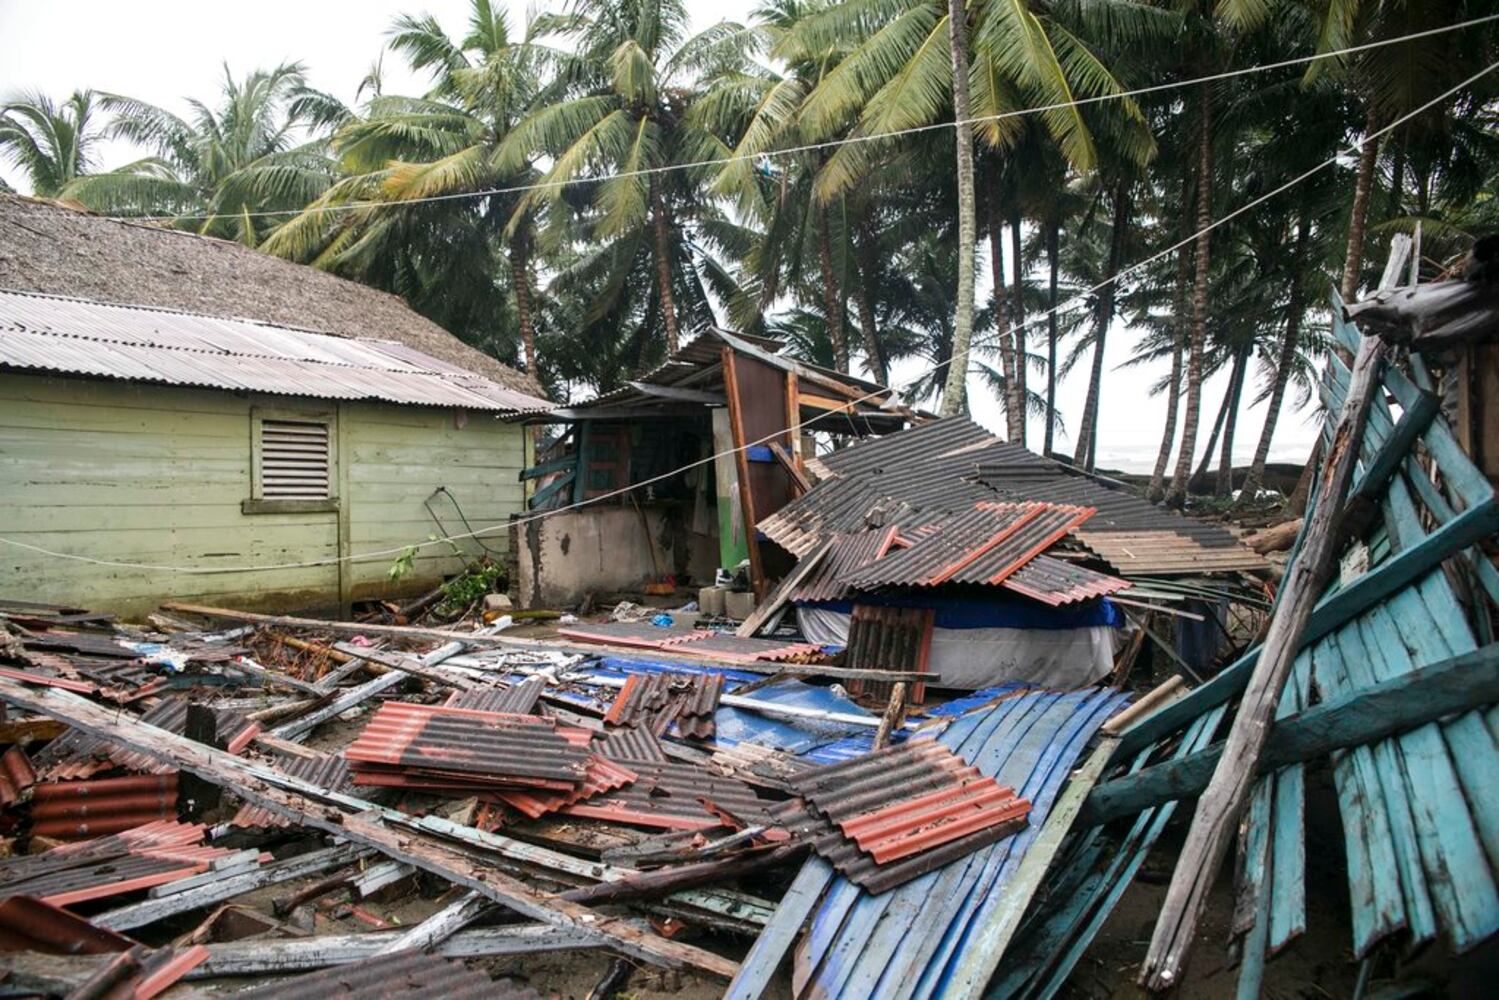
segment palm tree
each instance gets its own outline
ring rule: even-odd
[[[951,76],[955,125],[958,203],[958,235],[957,288],[952,361],[948,368],[940,413],[946,417],[967,412],[966,390],[968,359],[972,341],[974,308],[974,261],[976,236],[974,180],[973,137],[969,93],[968,22],[963,0],[948,0],[948,34],[950,46]]]
[[[536,109],[515,127],[502,146],[502,159],[517,164],[543,153],[553,161],[540,186],[521,199],[516,218],[535,212],[558,211],[575,219],[611,264],[600,290],[618,305],[637,290],[624,286],[639,259],[648,258],[654,272],[654,295],[633,310],[662,333],[666,351],[677,350],[684,317],[696,323],[713,320],[707,293],[697,272],[706,248],[694,239],[694,224],[714,226],[724,221],[721,211],[699,196],[708,168],[677,169],[694,162],[728,155],[726,145],[709,131],[693,123],[689,114],[698,79],[744,64],[754,37],[740,25],[722,22],[691,38],[686,33],[688,18],[682,0],[575,0],[567,15],[542,19],[543,29],[575,44],[576,55],[563,64],[567,98]],[[590,169],[613,175],[597,184],[584,179]]]
[[[515,329],[527,373],[540,374],[532,257],[538,240],[533,219],[519,210],[519,194],[492,194],[466,199],[462,195],[524,185],[540,176],[528,161],[501,154],[502,146],[518,122],[546,96],[546,69],[558,57],[529,36],[513,39],[505,12],[484,0],[471,0],[467,29],[462,38],[452,39],[430,15],[398,17],[391,30],[390,49],[402,55],[414,71],[430,73],[433,82],[425,97],[412,98],[375,93],[361,113],[347,114],[330,142],[343,178],[266,240],[269,252],[313,263],[405,294],[416,307],[472,342],[496,336],[498,329]],[[503,356],[511,350],[503,337],[483,346]]]
[[[97,104],[95,92],[83,90],[73,92],[60,106],[42,93],[18,95],[0,107],[0,159],[24,170],[33,194],[39,197],[56,197],[71,183],[88,172],[93,166],[93,149],[101,138],[101,131],[95,120]]]
[[[901,143],[889,134],[946,120],[977,118],[976,135],[991,154],[1008,154],[1026,132],[1023,121],[1005,114],[1029,104],[1057,105],[1055,109],[1038,115],[1038,127],[1073,169],[1090,170],[1097,160],[1092,135],[1083,115],[1071,102],[1078,97],[1117,93],[1122,89],[1103,64],[1048,4],[1013,4],[976,0],[968,5],[969,115],[954,114],[953,59],[963,57],[952,41],[963,36],[949,0],[858,0],[828,7],[801,20],[772,53],[815,53],[832,49],[846,53],[818,82],[801,107],[801,125],[809,141],[848,136],[861,140],[837,147],[818,172],[817,191],[825,200],[864,184],[877,162]],[[1023,437],[1024,371],[1007,369],[1007,413],[1014,437]],[[1112,113],[1144,123],[1137,106],[1128,99],[1110,102]],[[1141,148],[1149,146],[1149,134],[1138,128],[1134,139]],[[961,227],[969,209],[961,194],[957,213]],[[1025,355],[1023,335],[1014,356],[1018,365]],[[957,169],[958,184],[967,184],[970,171]],[[960,250],[972,251],[972,240],[960,236]],[[967,315],[966,296],[960,296],[955,308]],[[962,381],[966,365],[947,376]],[[960,133],[954,148],[971,148]]]
[[[331,169],[321,136],[311,133],[334,101],[307,87],[302,66],[291,62],[235,80],[226,65],[221,97],[215,107],[189,99],[190,112],[186,119],[147,102],[115,94],[100,95],[100,106],[115,115],[106,133],[111,137],[125,138],[152,151],[150,156],[117,169],[72,180],[61,192],[93,209],[118,214],[168,217],[177,225],[206,234],[230,237],[254,247],[275,222],[264,213],[293,212],[325,192],[331,180]]]

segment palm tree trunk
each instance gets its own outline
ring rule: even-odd
[[[843,301],[832,262],[829,213],[825,205],[819,205],[819,257],[823,288],[823,301],[826,325],[834,354],[834,363],[837,370],[844,372],[849,371],[849,355],[843,320]]]
[[[518,326],[526,371],[533,379],[539,376],[536,340],[532,312],[531,290],[529,284],[529,250],[526,233],[521,230],[510,240],[509,255]]]
[[[1203,484],[1216,449],[1228,411],[1231,393],[1226,391],[1214,420],[1211,431],[1202,455],[1189,481],[1189,491],[1199,493],[1203,492]]]
[[[1014,317],[1014,340],[1015,362],[1014,397],[1019,431],[1017,436],[1010,439],[1023,446],[1026,445],[1028,405],[1028,358],[1025,311],[1023,292],[1024,286],[1023,247],[1020,212],[1017,199],[1011,203],[1011,242],[1015,285],[1010,299]]]
[[[1129,222],[1129,198],[1126,184],[1121,181],[1114,193],[1109,255],[1106,267],[1105,282],[1100,292],[1096,308],[1095,331],[1090,379],[1074,459],[1075,464],[1092,471],[1096,454],[1097,429],[1107,332],[1114,318],[1117,293],[1115,280],[1122,260],[1125,231]]]
[[[1047,227],[1046,242],[1049,275],[1048,280],[1048,354],[1045,423],[1042,454],[1048,456],[1052,454],[1056,414],[1057,369],[1059,338],[1058,318],[1059,248],[1060,209],[1053,211]],[[1091,457],[1088,466],[1092,469]]]
[[[1350,218],[1344,271],[1340,287],[1341,295],[1345,302],[1351,302],[1357,288],[1362,264],[1368,209],[1379,145],[1378,141],[1368,138],[1377,128],[1376,114],[1371,106],[1366,115],[1365,132],[1366,139],[1362,147],[1357,171],[1353,203]]]
[[[1180,397],[1183,351],[1187,330],[1185,319],[1190,248],[1184,245],[1177,253],[1177,271],[1174,295],[1173,338],[1172,363],[1168,386],[1168,398],[1162,439],[1150,484],[1147,490],[1147,500],[1158,503],[1163,497],[1166,483],[1165,476],[1174,443]],[[1187,185],[1183,180],[1183,196]]]
[[[1300,338],[1300,328],[1305,310],[1301,269],[1304,265],[1310,227],[1310,214],[1303,209],[1298,222],[1298,229],[1293,259],[1293,282],[1288,301],[1285,331],[1278,356],[1274,382],[1268,404],[1265,420],[1252,462],[1241,490],[1240,505],[1251,502],[1262,486],[1265,468],[1280,410],[1289,381]]]
[[[1246,348],[1240,352],[1236,358],[1231,380],[1227,418],[1223,433],[1215,491],[1217,497],[1226,497],[1232,492],[1232,453],[1244,382],[1246,377],[1250,350]]]
[[[974,259],[976,247],[976,210],[974,186],[973,137],[969,106],[969,66],[967,50],[967,25],[965,5],[961,0],[948,0],[949,26],[954,101],[958,207],[958,258],[957,297],[955,313],[953,359],[947,370],[940,413],[945,416],[967,412],[966,383],[972,339],[975,302]]]
[[[1166,498],[1167,505],[1180,507],[1185,504],[1200,417],[1203,362],[1206,334],[1210,256],[1211,192],[1211,110],[1210,87],[1204,85],[1201,96],[1201,132],[1199,141],[1196,257],[1193,296],[1193,318],[1186,368],[1186,411],[1182,419],[1183,431],[1174,474]]]
[[[855,300],[872,378],[883,385],[889,385],[889,362],[879,335],[873,301],[873,287],[878,271],[878,246],[867,218],[861,221],[859,239],[856,247],[859,259],[855,281]]]
[[[1006,421],[1006,435],[1008,440],[1018,440],[1021,432],[1017,416],[1021,411],[1016,407],[1013,388],[1016,383],[1013,343],[1009,334],[1006,310],[1006,281],[1004,271],[1004,255],[1003,230],[997,189],[989,200],[989,230],[991,254],[991,273],[995,322],[999,335],[999,347],[1001,366],[1005,381],[1004,398]]]
[[[668,354],[675,353],[679,345],[678,321],[674,299],[668,226],[664,204],[658,190],[652,185],[653,222],[658,288],[666,334],[666,346]]]

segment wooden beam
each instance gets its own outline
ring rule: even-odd
[[[1283,685],[1301,645],[1306,627],[1336,564],[1339,521],[1359,456],[1360,447],[1387,350],[1384,343],[1370,340],[1360,345],[1349,390],[1320,475],[1315,511],[1308,516],[1298,555],[1288,569],[1261,653],[1250,677],[1220,763],[1199,803],[1165,898],[1139,978],[1142,985],[1160,991],[1176,985],[1212,885],[1234,839]]]
[[[801,559],[787,576],[781,580],[774,592],[757,606],[735,632],[738,637],[753,637],[780,607],[785,604],[791,593],[813,572],[830,550],[832,544],[831,540],[825,540],[813,551]]]
[[[458,899],[380,947],[375,955],[387,955],[410,950],[428,951],[471,923],[493,906],[492,902],[480,893],[472,890],[461,895]]]
[[[1375,742],[1450,715],[1499,702],[1499,644],[1491,644],[1479,650],[1423,667],[1322,704],[1273,724],[1258,766],[1258,774],[1321,757],[1334,751]],[[1081,815],[1086,825],[1100,825],[1168,802],[1198,795],[1207,785],[1223,754],[1223,744],[1101,784],[1091,793]]]
[[[628,385],[641,393],[659,398],[715,406],[724,406],[727,398],[724,393],[678,386],[670,386],[641,381],[629,381]]]
[[[1353,539],[1363,537],[1379,513],[1379,502],[1406,459],[1439,412],[1439,402],[1432,394],[1422,392],[1418,395],[1413,407],[1404,411],[1373,459],[1366,466],[1366,471],[1350,494],[1342,527],[1342,542],[1346,544]]]
[[[809,492],[813,485],[792,456],[779,442],[771,442],[768,447],[772,453],[781,463],[791,477],[797,488],[799,496]]]
[[[758,599],[763,601],[766,595],[766,580],[756,527],[758,520],[755,510],[753,491],[749,475],[748,446],[744,426],[741,400],[734,359],[736,354],[732,348],[726,347],[721,350],[731,428],[735,449],[735,458],[739,487],[740,506],[743,511],[752,586]]]
[[[708,951],[659,937],[616,918],[555,898],[501,872],[495,866],[421,832],[415,826],[390,823],[402,814],[376,806],[353,815],[338,804],[359,801],[256,765],[248,761],[119,714],[73,694],[55,689],[35,690],[13,680],[0,678],[0,698],[27,710],[49,715],[95,736],[132,749],[229,788],[245,800],[264,807],[297,823],[339,836],[473,890],[510,909],[568,931],[589,932],[607,939],[607,945],[625,954],[668,968],[693,968],[715,978],[730,979],[738,965]]]
[[[400,929],[350,934],[320,934],[313,937],[266,940],[252,940],[206,944],[210,957],[184,978],[191,980],[281,974],[305,971],[362,961],[380,953],[387,943],[406,933]],[[461,931],[436,945],[433,953],[450,958],[490,957],[599,947],[597,936],[564,932],[543,923],[526,923]]]

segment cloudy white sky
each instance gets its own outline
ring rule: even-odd
[[[352,102],[356,86],[380,55],[386,31],[397,13],[429,11],[455,35],[464,24],[468,0],[261,0],[252,4],[173,0],[0,0],[0,99],[21,91],[43,91],[57,100],[82,87],[128,94],[181,111],[185,96],[212,99],[227,67],[237,75],[290,60],[305,63],[311,84]],[[1147,388],[1165,372],[1151,368],[1117,369],[1133,352],[1135,333],[1120,327],[1109,336],[1099,444],[1099,465],[1131,471],[1148,471],[1154,460],[1165,411],[1164,397],[1150,397]],[[1289,401],[1283,411],[1271,461],[1303,462],[1316,432],[1308,412],[1294,412]],[[687,0],[697,29],[723,18],[743,19],[755,0]],[[1068,429],[1077,426],[1086,390],[1086,365],[1081,365],[1059,388],[1059,408]],[[1264,419],[1264,405],[1242,411],[1234,462],[1249,462]],[[1003,433],[1003,409],[981,386],[971,386],[975,419]],[[407,73],[397,57],[384,61],[386,93],[418,92],[425,82]],[[1204,423],[1215,415],[1228,379],[1222,374],[1205,387]],[[108,168],[133,157],[128,146],[102,149],[98,166]],[[15,189],[26,191],[25,179],[5,165],[0,172]],[[510,1],[513,23],[520,24],[529,3]],[[988,295],[986,263],[979,261],[979,296]],[[917,368],[896,371],[896,382],[915,376]],[[1062,432],[1057,447],[1071,451],[1070,439]],[[1041,440],[1038,420],[1029,428],[1034,442]],[[1204,428],[1198,448],[1206,447]]]

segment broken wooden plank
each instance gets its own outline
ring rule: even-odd
[[[209,958],[185,978],[195,980],[239,976],[270,975],[304,971],[363,961],[379,953],[388,943],[406,932],[399,930],[345,934],[318,935],[314,937],[207,944]],[[450,958],[492,957],[600,947],[598,936],[564,931],[541,922],[463,930],[436,945],[433,953]]]
[[[119,907],[90,918],[93,923],[112,930],[123,931],[145,926],[155,921],[222,902],[244,893],[282,882],[307,876],[354,861],[373,852],[352,845],[344,844],[312,852],[266,865],[244,874],[227,877],[157,899],[149,899]]]
[[[1291,764],[1306,762],[1338,750],[1375,742],[1456,713],[1499,702],[1499,644],[1492,644],[1470,653],[1414,669],[1394,678],[1330,700],[1273,724],[1257,771],[1262,775]],[[1102,824],[1167,802],[1198,795],[1209,782],[1226,746],[1221,743],[1188,756],[1175,759],[1105,783],[1094,789],[1084,809],[1084,820],[1091,825]]]
[[[708,951],[661,937],[574,903],[556,899],[455,848],[394,824],[395,820],[413,821],[412,817],[324,789],[119,714],[73,694],[51,688],[35,690],[13,680],[0,678],[0,698],[27,710],[59,718],[78,729],[171,764],[200,778],[230,787],[239,797],[303,824],[342,837],[476,891],[517,912],[568,930],[590,931],[607,939],[610,948],[668,968],[690,967],[717,979],[731,979],[738,965]],[[352,804],[370,806],[356,815],[345,811]]]
[[[814,571],[831,549],[833,540],[827,539],[806,556],[799,560],[790,573],[783,578],[772,593],[756,607],[735,632],[736,637],[746,638],[755,636],[776,611],[784,605],[793,591]]]
[[[352,657],[368,661],[378,665],[463,691],[467,691],[487,686],[484,681],[461,671],[443,667],[436,661],[428,662],[427,655],[420,657],[354,646],[347,643],[338,643],[334,648]]]
[[[316,726],[362,703],[375,695],[399,685],[413,675],[404,668],[394,669],[354,688],[307,715],[276,728],[271,735],[286,740],[295,741],[309,734]],[[413,668],[419,669],[431,666],[459,653],[465,648],[463,643],[454,641],[423,655],[412,664]]]
[[[1263,646],[1226,743],[1224,756],[1199,804],[1176,867],[1140,975],[1140,983],[1158,991],[1175,985],[1194,936],[1209,890],[1233,840],[1285,679],[1301,645],[1302,635],[1335,565],[1340,517],[1358,460],[1360,445],[1387,349],[1384,343],[1370,340],[1360,346],[1348,393],[1319,478],[1316,508],[1308,517],[1297,558],[1290,564]]]
[[[383,945],[374,954],[382,956],[410,950],[428,951],[471,923],[494,905],[492,901],[475,891],[469,891],[450,904]]]

